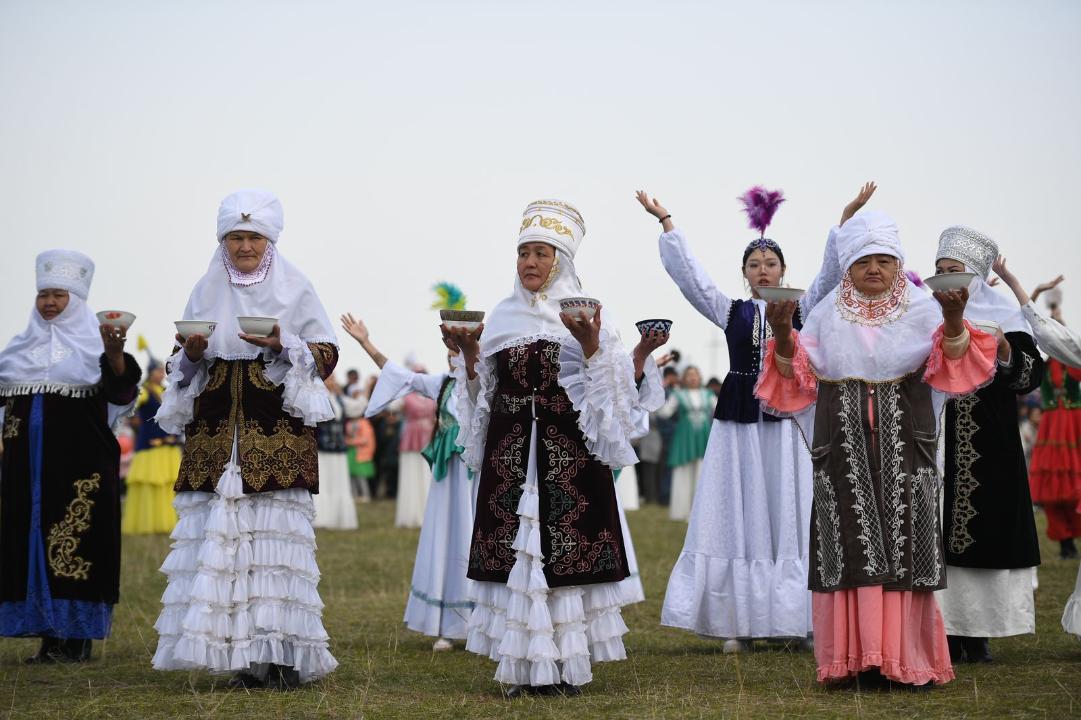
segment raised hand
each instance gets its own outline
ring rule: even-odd
[[[365,324],[362,320],[354,318],[350,313],[345,313],[340,318],[343,329],[352,337],[362,345],[369,341],[370,335],[368,330]]]
[[[1050,281],[1039,284],[1033,291],[1031,294],[1031,298],[1034,302],[1038,296],[1044,292],[1051,290],[1064,281],[1064,275],[1060,275]]]
[[[481,323],[476,329],[470,330],[463,328],[448,328],[445,324],[440,325],[444,343],[450,351],[461,352],[468,368],[479,358],[480,350],[480,339],[485,325]]]
[[[561,312],[560,319],[579,343],[587,360],[593,356],[599,348],[599,340],[601,328],[601,315],[602,307],[598,306],[592,319],[585,317],[583,313],[578,313],[574,316]]]
[[[877,185],[872,181],[869,181],[862,186],[855,199],[848,203],[843,210],[839,225],[843,225],[848,220],[866,204],[877,189]]]
[[[664,232],[670,232],[674,226],[671,221],[669,211],[661,205],[656,198],[652,198],[644,191],[640,190],[636,192],[636,197],[645,210],[662,222]]]

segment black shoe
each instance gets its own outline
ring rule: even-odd
[[[1065,560],[1078,558],[1078,550],[1072,537],[1064,540],[1060,541],[1060,558]]]
[[[67,639],[60,641],[60,651],[64,657],[66,662],[76,663],[77,662],[85,662],[90,659],[92,647],[92,640],[88,639]]]
[[[525,685],[514,685],[505,691],[505,696],[509,699],[515,699],[530,694],[530,687]]]
[[[239,672],[232,677],[226,684],[227,689],[261,689],[266,687],[266,682],[252,674],[247,672]]]
[[[270,664],[266,682],[266,688],[282,691],[290,691],[299,688],[301,684],[299,673],[294,667],[289,666]]]
[[[65,661],[61,646],[62,642],[60,639],[52,637],[42,637],[39,650],[35,655],[25,659],[24,664],[51,664],[60,663]]]
[[[948,645],[951,663],[956,665],[965,661],[966,656],[964,640],[961,636],[947,635]]]
[[[882,674],[878,668],[873,668],[858,673],[856,677],[857,681],[857,688],[861,690],[877,690],[889,688],[890,681]]]
[[[580,686],[575,686],[565,682],[563,682],[557,686],[559,694],[568,697],[576,697],[582,695],[582,690]]]
[[[962,641],[967,662],[972,663],[990,663],[994,661],[990,651],[989,642],[989,638],[981,638],[965,637]]]

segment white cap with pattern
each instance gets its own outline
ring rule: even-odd
[[[541,200],[530,203],[523,214],[517,246],[533,242],[542,242],[553,246],[573,259],[586,231],[582,216],[574,206],[558,200]]]
[[[60,289],[70,291],[86,301],[95,271],[95,264],[89,257],[77,251],[58,249],[41,252],[36,259],[36,284],[38,292],[45,289]]]
[[[940,236],[936,261],[945,258],[959,261],[986,280],[992,265],[998,254],[998,246],[991,238],[971,228],[963,226],[951,226],[943,231]]]

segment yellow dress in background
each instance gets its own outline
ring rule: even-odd
[[[181,449],[177,437],[164,432],[153,419],[161,403],[162,387],[149,382],[142,388],[137,404],[137,412],[140,422],[137,432],[136,451],[126,480],[127,492],[122,517],[122,533],[131,535],[140,534],[171,533],[177,521],[177,516],[172,504],[174,496],[173,487],[178,476],[181,459]]]

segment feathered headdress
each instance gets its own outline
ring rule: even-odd
[[[906,270],[905,274],[912,283],[917,287],[924,288],[925,285],[919,274],[913,270]]]
[[[749,227],[758,230],[761,238],[765,239],[765,233],[778,207],[785,199],[781,190],[770,191],[760,186],[753,186],[738,199],[743,203],[745,211],[749,219]]]
[[[432,309],[461,310],[465,310],[467,298],[459,287],[449,282],[441,282],[433,286],[433,289],[436,294],[436,300],[432,305]]]

